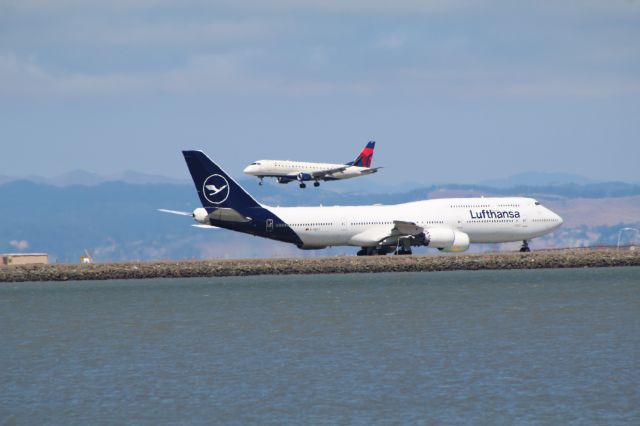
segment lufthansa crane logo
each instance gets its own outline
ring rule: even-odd
[[[220,204],[227,200],[229,193],[229,186],[228,182],[226,178],[218,174],[210,175],[204,182],[202,191],[204,196],[207,200],[213,204]]]

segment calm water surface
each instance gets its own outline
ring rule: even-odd
[[[501,424],[640,424],[640,268],[375,274],[54,283],[0,284],[0,425],[29,424]]]

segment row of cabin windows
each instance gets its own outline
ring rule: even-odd
[[[536,222],[557,222],[560,220],[556,219],[534,219],[531,221]]]
[[[305,165],[304,168],[307,169],[311,168],[312,169],[316,169],[323,170],[327,168],[327,167],[322,166],[310,165]],[[275,163],[275,167],[292,167],[295,165],[293,164],[279,163]]]
[[[370,225],[389,224],[393,224],[393,221],[383,221],[379,222],[377,221],[373,221],[371,222],[359,222],[351,223],[351,225]],[[445,222],[441,220],[434,220],[432,221],[417,221],[418,224],[442,224]]]
[[[480,220],[468,220],[465,222],[470,223],[508,223],[506,222],[512,223],[517,221],[514,219],[482,219]]]
[[[451,208],[488,208],[492,207],[488,204],[481,204],[477,205],[450,205]],[[520,204],[498,204],[497,207],[520,207]]]
[[[288,226],[333,226],[333,223],[294,223],[292,224],[275,224],[275,228],[282,228]],[[383,225],[387,224],[392,225],[394,221],[372,221],[370,222],[360,222],[350,223],[351,226],[366,225]],[[444,224],[444,220],[434,220],[430,221],[419,221],[416,223],[423,224]]]

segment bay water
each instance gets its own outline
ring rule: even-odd
[[[0,283],[0,425],[175,424],[506,424],[640,424],[640,268],[586,269],[282,276],[49,283]]]

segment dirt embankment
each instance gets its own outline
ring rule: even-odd
[[[561,268],[640,266],[640,250],[616,249],[597,249],[550,250],[527,253],[504,253],[402,256],[292,258],[148,262],[124,263],[26,265],[0,267],[0,282],[91,280],[231,276],[305,274],[365,273],[372,272],[418,272],[464,270]]]

